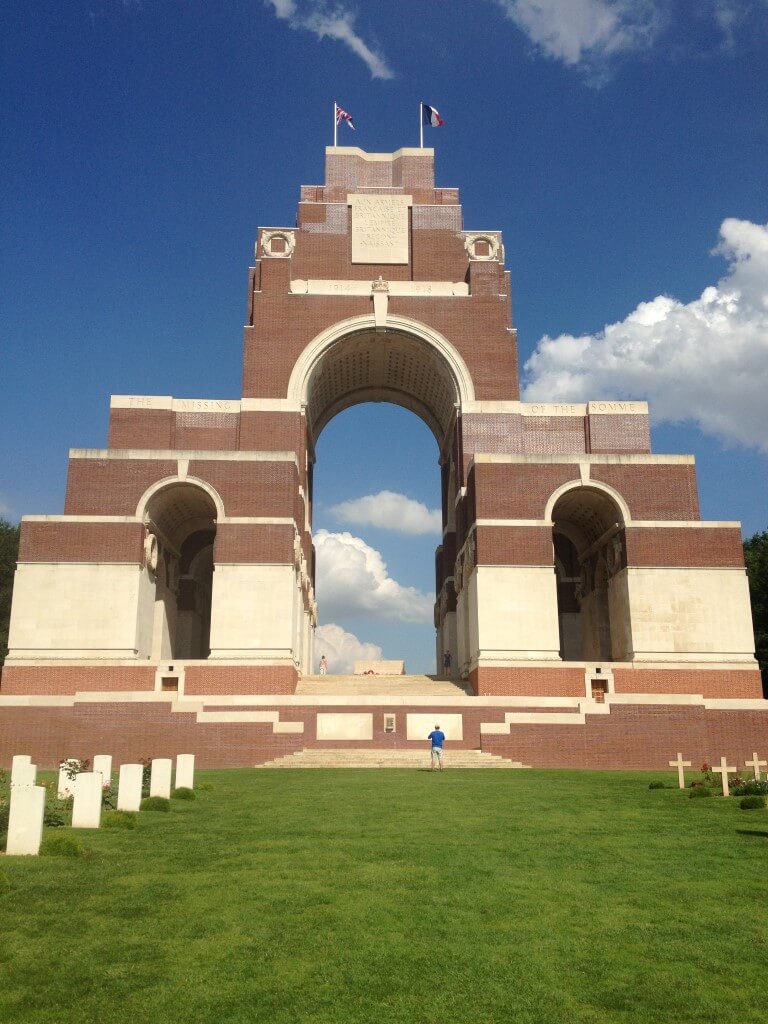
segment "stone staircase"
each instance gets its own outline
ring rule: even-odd
[[[261,768],[388,768],[428,769],[430,765],[430,749],[306,748],[254,767]],[[518,769],[531,767],[494,754],[486,753],[478,749],[457,749],[446,749],[445,758],[445,769],[469,768],[474,769]]]
[[[299,680],[295,693],[299,695],[355,696],[452,697],[465,697],[472,694],[471,689],[457,681],[439,679],[424,675],[404,675],[394,676],[375,675],[365,676],[343,675],[305,675]]]

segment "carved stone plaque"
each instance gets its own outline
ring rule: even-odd
[[[412,203],[412,196],[355,195],[348,195],[348,202],[352,209],[352,264],[407,264],[409,259],[408,209]]]

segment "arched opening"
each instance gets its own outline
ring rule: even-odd
[[[317,588],[320,629],[315,647],[315,662],[329,651],[322,649],[322,628],[329,620],[325,605],[332,591],[332,604],[344,604],[339,591],[366,573],[377,594],[361,593],[358,605],[371,622],[371,611],[380,608],[373,635],[385,658],[406,658],[406,671],[443,672],[442,627],[435,614],[441,608],[455,620],[455,602],[439,601],[444,582],[437,576],[437,604],[431,591],[436,545],[440,554],[446,533],[456,531],[450,494],[455,491],[454,438],[457,411],[464,389],[449,358],[426,336],[403,329],[377,328],[367,323],[345,332],[332,332],[311,358],[304,359],[301,380],[295,376],[292,384],[306,409],[309,463],[314,466],[320,434],[324,434],[320,454],[343,465],[346,491],[327,484],[322,462],[310,474],[310,502],[316,546],[335,544],[338,568],[332,581],[323,578],[323,550],[319,550]],[[365,499],[366,512],[353,519],[329,521],[328,511],[345,500],[348,505]],[[326,534],[333,530],[353,536],[346,563],[342,540],[331,541]],[[436,451],[423,428],[401,410],[413,413],[429,428],[437,443]],[[411,636],[416,622],[421,633],[418,655],[414,655]],[[349,607],[350,634],[363,617]],[[426,522],[406,522],[406,511]],[[435,666],[435,626],[440,649]],[[360,568],[357,577],[351,566],[352,561]],[[380,506],[389,501],[388,514]]]
[[[213,499],[203,488],[189,482],[173,482],[153,494],[147,502],[144,519],[148,532],[148,543],[155,553],[148,561],[148,569],[154,585],[154,606],[150,657],[156,660],[181,659],[206,659],[210,653],[211,604],[217,512]]]
[[[560,657],[569,661],[615,661],[630,660],[632,656],[631,633],[626,577],[626,563],[624,539],[624,515],[617,500],[603,490],[588,486],[577,486],[567,490],[557,498],[552,509],[553,537],[557,591]]]

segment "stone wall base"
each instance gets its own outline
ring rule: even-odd
[[[428,749],[426,727],[409,730],[409,715],[429,716],[429,722],[448,724],[462,718],[461,738],[447,742],[446,756],[450,767],[450,749],[476,748],[539,768],[650,769],[669,771],[668,763],[680,751],[696,771],[703,762],[716,762],[724,755],[741,769],[754,751],[768,759],[768,702],[746,701],[743,707],[715,707],[695,698],[680,704],[631,703],[629,697],[597,706],[589,702],[536,706],[536,701],[521,703],[466,700],[407,704],[382,698],[381,703],[319,704],[291,697],[269,703],[243,700],[242,704],[172,700],[155,693],[150,700],[133,693],[130,698],[70,699],[60,697],[30,705],[9,697],[0,707],[0,764],[8,767],[14,754],[26,753],[42,768],[52,768],[66,757],[92,758],[97,753],[111,753],[116,764],[194,752],[199,767],[253,766],[304,748]],[[317,715],[336,718],[345,714],[357,720],[370,715],[370,739],[318,740]],[[394,716],[396,732],[385,732],[386,719]]]

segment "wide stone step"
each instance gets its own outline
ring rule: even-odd
[[[428,749],[361,749],[339,748],[306,748],[255,767],[265,768],[430,768],[430,754]],[[445,751],[445,766],[453,769],[458,768],[505,769],[530,767],[521,763],[475,749],[457,749]]]
[[[370,696],[418,696],[439,697],[443,696],[464,697],[472,694],[472,690],[457,681],[437,679],[423,675],[384,676],[380,675],[363,676],[343,675],[305,675],[299,680],[295,693],[299,695]]]

